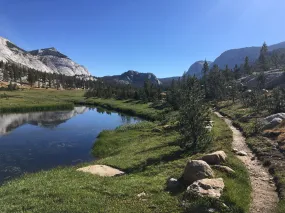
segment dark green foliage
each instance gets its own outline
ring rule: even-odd
[[[245,61],[243,67],[245,74],[249,75],[250,73],[251,75],[251,66],[249,64],[249,59],[247,55],[245,58]]]
[[[281,88],[277,87],[272,90],[272,94],[268,101],[269,111],[273,113],[285,112],[285,92],[283,88]]]
[[[41,72],[37,70],[26,67],[20,64],[10,63],[11,62],[6,63],[0,62],[0,68],[3,73],[3,80],[7,82],[9,81],[16,82],[22,84],[22,78],[27,76],[27,81],[31,87],[55,88],[59,89],[61,87],[64,89],[70,89],[79,88],[88,89],[94,87],[95,81],[91,80],[86,80],[80,76],[67,76],[60,74]]]
[[[131,99],[140,100],[146,103],[151,101],[153,102],[161,99],[161,89],[160,87],[153,84],[151,84],[149,80],[145,81],[144,86],[143,88],[137,88],[133,86],[119,83],[112,83],[104,81],[99,79],[98,81],[92,82],[92,84],[91,89],[90,89],[86,92],[84,96],[88,98],[92,97],[103,98],[114,98],[122,100]]]
[[[258,59],[259,61],[261,70],[265,71],[269,69],[269,66],[267,56],[268,48],[266,43],[264,42],[262,47],[261,47],[259,59]]]
[[[205,127],[210,125],[210,119],[208,111],[208,107],[205,102],[205,96],[200,84],[196,77],[190,77],[182,82],[181,95],[181,103],[183,103],[180,108],[179,113],[179,130],[182,137],[181,140],[181,146],[189,151],[198,151],[202,150],[210,143],[211,139],[209,132],[209,130]]]

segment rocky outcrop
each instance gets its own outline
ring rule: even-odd
[[[187,184],[190,184],[197,180],[203,179],[206,178],[210,178],[214,177],[214,173],[210,166],[204,161],[200,160],[189,160],[187,163],[182,177],[184,182]]]
[[[103,80],[108,82],[111,83],[115,83],[113,82],[124,84],[129,84],[138,87],[143,87],[144,84],[146,80],[149,80],[150,83],[156,85],[161,85],[161,83],[155,75],[151,73],[141,73],[136,71],[130,70],[120,75],[108,76],[102,77]]]
[[[218,151],[208,154],[204,155],[201,159],[202,160],[209,164],[213,165],[218,164],[220,164],[226,161],[227,156],[225,152],[223,151]]]
[[[90,74],[86,68],[76,63],[66,56],[59,52],[54,48],[49,48],[45,49],[41,49],[28,52],[33,55],[39,60],[53,71],[53,72],[58,73],[69,76],[80,75],[86,76],[90,76]]]
[[[265,88],[270,89],[277,87],[285,88],[285,74],[283,71],[276,69],[278,70],[273,70],[264,72],[265,84]],[[254,73],[254,74],[244,77],[240,79],[239,80],[242,85],[248,88],[256,88],[258,85],[258,77],[260,73]]]
[[[263,119],[264,129],[271,129],[277,126],[282,123],[282,122],[285,118],[285,113],[276,113],[278,114],[274,114],[267,117]]]
[[[261,47],[244,47],[246,48],[241,48],[228,50],[222,53],[219,57],[215,59],[212,65],[217,64],[220,68],[224,69],[227,64],[230,69],[232,69],[236,64],[239,66],[244,63],[245,57],[248,56],[250,61],[248,62],[253,63],[258,59],[260,52]],[[285,42],[281,42],[281,43],[276,44],[269,46],[268,45],[268,50],[271,51],[282,48],[285,48]]]
[[[222,178],[219,178],[215,179],[203,179],[196,181],[189,186],[188,187],[186,193],[191,195],[203,197],[218,198],[216,199],[220,198],[224,188],[224,182]]]
[[[76,63],[63,54],[59,52],[54,48],[41,49],[32,51],[27,51],[17,46],[8,40],[4,38],[0,37],[0,61],[20,64],[27,67],[40,71],[49,73],[53,73],[62,74],[70,76],[79,75],[86,76],[90,76],[90,74],[86,68]]]

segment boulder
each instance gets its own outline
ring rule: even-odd
[[[198,180],[206,178],[210,178],[214,177],[214,173],[210,166],[204,161],[202,160],[189,160],[184,170],[183,176],[182,177],[186,184],[190,184],[197,180]]]
[[[218,151],[208,154],[205,155],[200,159],[208,163],[209,164],[215,165],[216,164],[220,164],[226,160],[227,156],[225,152],[223,151]]]
[[[125,174],[124,172],[106,165],[93,165],[89,166],[77,169],[77,171],[80,171],[93,174],[96,175],[102,176],[104,177],[108,177],[117,176]]]
[[[285,113],[276,113],[278,114],[274,114],[267,117],[263,119],[264,129],[270,129],[275,127],[281,123],[285,118]]]
[[[193,195],[199,196],[201,197],[220,198],[221,195],[224,188],[224,183],[222,178],[218,178],[216,179],[204,179],[196,181],[188,187],[186,193]]]
[[[232,174],[233,173],[235,173],[235,171],[229,167],[220,165],[214,165],[213,168],[214,168],[221,171]]]

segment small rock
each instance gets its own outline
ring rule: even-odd
[[[178,190],[180,187],[181,186],[178,180],[174,178],[169,178],[167,181],[167,189],[171,191]]]
[[[184,170],[183,177],[182,175],[184,182],[185,180],[186,184],[190,184],[194,182],[195,181],[206,178],[210,178],[214,177],[214,173],[210,166],[204,161],[200,160],[189,160]]]
[[[196,181],[188,187],[186,193],[191,194],[197,195],[203,197],[220,198],[222,192],[224,188],[224,183],[222,178],[218,178],[216,179],[204,179]]]
[[[230,174],[235,173],[235,171],[229,167],[227,166],[218,165],[214,165],[213,167],[219,170],[225,172],[230,173],[232,173]]]
[[[216,210],[212,208],[211,208],[207,210],[209,211],[207,212],[212,213],[216,211]]]
[[[238,151],[236,154],[240,156],[247,156],[247,153],[244,151]]]
[[[232,152],[237,153],[238,151],[235,147],[234,149],[233,147]]]
[[[200,159],[208,163],[209,164],[216,165],[214,164],[219,164],[223,162],[225,162],[225,161],[227,157],[226,153],[223,151],[218,151],[208,154],[205,155]]]
[[[136,196],[140,198],[142,197],[146,197],[146,193],[144,192],[140,193]]]

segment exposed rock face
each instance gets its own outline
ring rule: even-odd
[[[224,183],[222,178],[218,178],[216,179],[204,179],[196,181],[188,187],[186,192],[189,194],[192,194],[203,197],[220,198],[222,192],[224,188]]]
[[[83,66],[79,65],[70,59],[66,56],[59,52],[54,48],[49,48],[45,49],[41,49],[28,52],[33,55],[51,69],[53,72],[63,74],[68,76],[81,75],[85,75],[90,76],[90,74],[87,69]]]
[[[62,74],[70,76],[79,75],[90,76],[90,74],[86,68],[76,63],[70,59],[66,56],[59,52],[54,48],[50,48],[31,51],[29,52],[22,49],[18,47],[5,38],[0,37],[0,61],[7,62],[12,62],[24,65],[24,66],[35,69],[39,71],[50,73],[55,73]]]
[[[271,89],[278,86],[284,88],[285,88],[285,76],[284,72],[277,70],[274,70],[270,71],[264,72],[265,82],[265,88]],[[254,73],[254,74],[244,77],[238,80],[243,84],[241,85],[243,85],[249,88],[254,88],[258,86],[258,80],[259,73]]]
[[[208,154],[205,155],[200,159],[208,163],[209,164],[215,165],[216,164],[221,164],[221,163],[226,161],[227,156],[225,152],[223,151],[218,151]]]
[[[161,85],[161,83],[154,74],[150,73],[140,73],[136,71],[130,70],[120,75],[108,76],[102,77],[102,79],[106,81],[111,83],[114,82],[125,84],[130,84],[138,87],[142,87],[143,86],[145,81],[148,80],[153,84],[156,85]]]
[[[217,58],[215,60],[212,64],[212,65],[217,64],[220,68],[224,69],[227,64],[230,69],[232,69],[237,64],[238,66],[244,63],[245,57],[248,56],[249,58],[249,62],[251,63],[255,62],[258,59],[260,52],[261,47],[246,47],[244,48],[234,49],[228,50],[224,52]],[[268,47],[269,52],[270,51],[281,48],[285,48],[285,42],[281,42],[281,43],[276,44],[269,46]]]
[[[157,79],[162,83],[163,86],[170,86],[173,80],[177,81],[180,77],[181,79],[181,76],[174,76],[176,77],[161,78]]]
[[[281,124],[281,123],[285,118],[285,113],[276,113],[278,114],[274,114],[267,117],[263,119],[264,127],[262,128],[266,129],[270,129],[275,127],[280,124]]]
[[[186,74],[189,75],[193,76],[195,75],[196,77],[200,77],[202,76],[202,72],[203,66],[205,61],[200,60],[202,61],[197,61],[193,64],[191,65]],[[209,66],[213,63],[211,61],[207,61]]]
[[[197,180],[203,179],[206,178],[210,178],[214,177],[214,173],[210,166],[204,161],[200,160],[189,160],[184,170],[183,176],[183,180],[188,184],[190,184]]]

